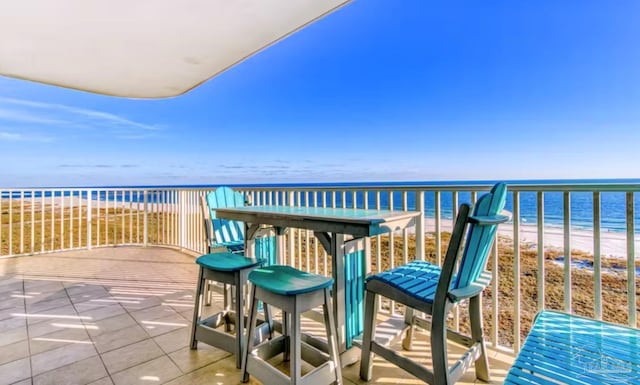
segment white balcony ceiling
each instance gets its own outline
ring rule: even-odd
[[[0,2],[0,75],[24,79],[103,94],[139,98],[155,98],[179,95],[191,89],[260,50],[341,6],[350,0],[20,0],[10,1]]]

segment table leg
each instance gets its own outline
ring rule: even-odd
[[[338,334],[338,348],[339,352],[343,352],[347,349],[346,336],[346,307],[345,284],[344,243],[345,236],[343,234],[333,233],[330,236],[330,250],[328,250],[332,260],[332,275],[334,279],[334,283],[332,295],[333,297],[333,308],[336,319],[336,326]]]
[[[331,234],[331,248],[330,252],[332,260],[334,284],[333,297],[333,305],[337,323],[339,352],[343,352],[351,348],[353,338],[362,333],[363,329],[363,316],[364,282],[367,271],[370,271],[370,264],[366,263],[370,260],[370,252],[367,238],[361,238],[346,240],[344,234]]]
[[[280,227],[276,227],[276,264],[284,264],[285,258],[285,248],[286,250],[285,234],[286,228]]]
[[[346,329],[345,340],[347,349],[351,348],[353,344],[353,339],[363,332],[364,316],[364,311],[363,307],[364,299],[364,281],[367,271],[370,270],[370,264],[367,264],[369,252],[367,237],[350,240],[345,242],[343,246],[344,253],[345,289],[345,321]]]

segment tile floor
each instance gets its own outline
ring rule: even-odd
[[[188,343],[193,306],[193,295],[197,272],[193,256],[165,248],[118,247],[13,258],[0,259],[0,384],[68,385],[199,384],[222,385],[240,383],[240,375],[230,354],[201,343],[196,351],[189,350]],[[373,384],[422,384],[419,380],[382,360],[375,359]],[[493,383],[501,383],[512,358],[496,354],[491,359]],[[345,384],[365,384],[358,378],[358,364],[343,371]],[[409,354],[427,359],[429,352],[425,338]],[[475,383],[472,369],[463,379],[468,383]],[[210,309],[215,312],[219,298]],[[251,384],[259,383],[252,378]]]

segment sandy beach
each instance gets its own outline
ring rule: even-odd
[[[627,245],[626,234],[617,232],[602,231],[600,238],[600,248],[601,256],[620,258],[626,259],[627,255]],[[585,230],[571,229],[571,249],[593,254],[594,250],[594,240],[592,231]],[[562,228],[546,226],[544,233],[544,241],[545,249],[564,249],[564,234]],[[536,249],[538,242],[538,230],[536,225],[520,225],[519,233],[521,246],[531,249]],[[499,235],[514,239],[514,229],[512,223],[499,225]],[[435,218],[426,218],[425,222],[426,232],[435,232]],[[452,225],[452,220],[448,219],[441,219],[441,230],[446,231],[451,231]],[[636,236],[634,240],[635,250],[640,253],[640,237]]]

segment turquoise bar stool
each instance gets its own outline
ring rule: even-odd
[[[288,266],[274,265],[250,271],[248,279],[252,284],[250,319],[248,330],[249,345],[246,350],[242,364],[243,382],[248,382],[250,373],[264,384],[275,385],[294,384],[298,385],[309,384],[342,384],[341,366],[338,353],[336,324],[332,310],[330,290],[333,285],[333,278],[323,276],[298,270]],[[265,342],[257,346],[253,345],[258,309],[258,301],[280,308],[283,313],[283,335]],[[301,336],[300,318],[302,313],[310,310],[322,304],[329,355],[302,341]],[[284,361],[290,361],[290,377],[266,362],[282,352]],[[303,377],[301,370],[302,360],[316,367]]]
[[[236,367],[240,368],[245,345],[244,336],[244,298],[243,291],[247,281],[249,273],[262,263],[260,261],[230,252],[220,252],[202,255],[196,261],[200,268],[197,286],[190,342],[191,349],[197,349],[198,340],[236,355]],[[235,302],[232,310],[230,303],[225,302],[224,310],[202,320],[202,313],[207,284],[210,281],[216,281],[233,287],[235,291]],[[271,336],[271,321],[265,306],[265,320],[269,321],[259,324],[259,331],[253,335],[260,341]],[[224,331],[218,329],[224,326]]]

